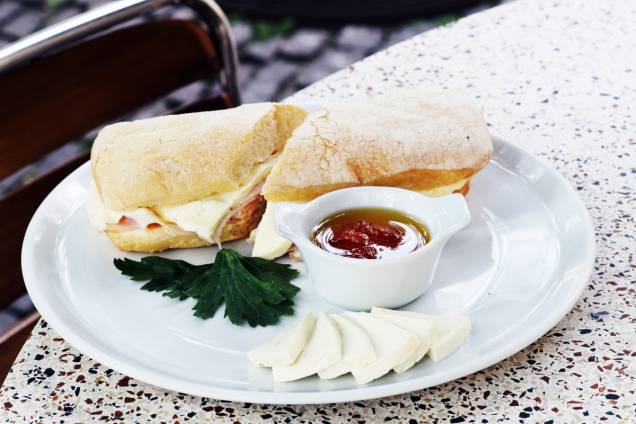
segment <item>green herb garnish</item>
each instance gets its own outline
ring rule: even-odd
[[[141,290],[160,292],[165,296],[182,300],[189,298],[195,299],[194,315],[204,320],[213,317],[221,304],[225,302],[225,316],[234,324],[239,325],[246,322],[252,327],[276,324],[282,315],[293,315],[293,298],[300,289],[290,282],[299,275],[298,271],[286,265],[255,257],[245,257],[230,249],[220,249],[214,263],[197,266],[181,260],[175,260],[154,256],[149,256],[136,261],[127,258],[114,260],[115,267],[135,281],[146,281]]]

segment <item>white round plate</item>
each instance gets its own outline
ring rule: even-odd
[[[79,351],[128,376],[168,389],[225,400],[280,404],[342,402],[393,395],[437,385],[479,371],[521,350],[552,328],[576,303],[590,275],[594,257],[594,241],[591,221],[580,199],[560,175],[538,159],[511,144],[496,138],[493,161],[474,178],[468,199],[473,222],[449,241],[442,255],[432,286],[424,295],[403,309],[441,314],[466,314],[474,327],[467,342],[450,357],[436,363],[426,359],[404,374],[391,373],[369,384],[357,387],[351,375],[324,382],[313,376],[297,382],[273,384],[270,370],[251,366],[244,353],[269,339],[295,318],[287,316],[278,327],[256,328],[232,325],[220,311],[210,321],[192,317],[192,301],[182,302],[139,290],[140,284],[122,276],[113,265],[113,258],[126,256],[137,259],[144,255],[123,253],[89,225],[85,204],[91,180],[89,164],[83,165],[56,187],[37,210],[27,230],[22,253],[23,274],[30,295],[38,310],[54,329]],[[317,296],[305,272],[295,282],[301,289],[297,297],[297,317],[308,311],[338,310]],[[199,264],[213,261],[216,248],[171,251],[163,255]],[[244,241],[228,245],[248,254],[251,247]]]

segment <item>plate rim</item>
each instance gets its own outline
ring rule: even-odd
[[[71,173],[50,192],[39,206],[31,219],[24,238],[21,254],[21,263],[24,282],[32,302],[49,325],[73,347],[86,356],[122,374],[163,389],[227,401],[275,404],[318,404],[346,402],[373,399],[401,394],[436,386],[470,375],[500,362],[522,350],[540,338],[558,323],[574,306],[581,296],[592,274],[596,252],[596,245],[594,229],[587,207],[567,180],[545,160],[512,143],[493,133],[492,138],[497,149],[506,148],[514,150],[521,156],[530,157],[542,166],[576,202],[575,209],[580,211],[587,240],[585,251],[581,251],[582,262],[587,265],[573,282],[567,300],[561,303],[561,307],[552,309],[522,337],[498,350],[456,370],[437,372],[437,382],[432,384],[422,381],[426,376],[382,385],[325,391],[312,391],[284,392],[227,388],[188,381],[155,371],[148,371],[135,363],[130,363],[92,346],[92,344],[64,323],[55,310],[39,292],[37,280],[33,270],[33,259],[28,256],[37,242],[34,234],[37,220],[42,216],[47,205],[63,183],[88,164],[83,164]]]

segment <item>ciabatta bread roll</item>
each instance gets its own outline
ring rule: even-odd
[[[262,215],[265,203],[260,193],[263,181],[271,169],[275,157],[280,154],[289,136],[305,117],[307,112],[297,107],[270,103],[246,104],[227,110],[159,117],[133,122],[125,122],[107,126],[99,134],[91,151],[91,165],[95,188],[89,208],[92,221],[109,236],[118,248],[132,251],[155,252],[171,248],[197,247],[244,237],[256,226]]]
[[[459,192],[467,192],[470,178],[487,164],[492,154],[492,142],[484,119],[478,108],[466,97],[460,93],[428,88],[398,90],[385,95],[329,105],[322,110],[312,113],[294,132],[268,178],[263,189],[263,194],[268,201],[305,201],[340,188],[364,185],[397,186],[418,191],[445,194],[444,187]]]

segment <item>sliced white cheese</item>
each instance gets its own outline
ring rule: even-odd
[[[471,329],[470,321],[465,317],[461,316],[439,315],[433,315],[407,311],[402,311],[379,308],[372,308],[372,314],[379,316],[398,316],[409,317],[426,321],[434,322],[437,327],[437,336],[431,345],[428,356],[436,362],[446,357],[458,349],[468,336]]]
[[[430,346],[436,338],[437,334],[437,324],[431,320],[424,320],[405,316],[395,315],[385,315],[372,312],[372,314],[416,335],[418,339],[419,344],[417,348],[409,358],[397,366],[393,368],[396,373],[401,373],[409,369],[423,358],[429,350]]]
[[[452,194],[457,190],[461,189],[468,181],[468,179],[464,179],[452,184],[431,189],[427,190],[423,190],[417,191],[420,193],[430,197],[439,197],[448,195]]]
[[[277,366],[273,367],[273,377],[275,382],[284,382],[298,380],[314,374],[321,370],[329,367],[337,362],[341,359],[341,342],[339,333],[333,322],[323,313],[320,313],[313,333],[309,341],[294,364],[287,366]]]
[[[328,315],[334,321],[339,331],[342,342],[342,359],[329,367],[318,372],[318,376],[322,379],[331,379],[350,372],[354,366],[365,366],[376,360],[376,354],[372,343],[369,337],[366,333],[359,325],[342,315]]]
[[[285,366],[293,364],[305,347],[314,330],[316,319],[312,313],[307,313],[301,320],[266,343],[251,350],[247,354],[249,359],[253,364],[263,367]]]
[[[266,259],[274,259],[286,254],[292,245],[292,242],[282,237],[275,231],[274,214],[274,204],[268,201],[265,212],[255,232],[254,246],[252,252],[252,256],[259,257]]]
[[[237,202],[241,199],[269,174],[274,161],[268,161],[257,166],[250,179],[237,190],[229,192],[215,194],[206,198],[180,205],[168,206],[158,206],[153,208],[159,216],[168,221],[174,223],[183,230],[196,233],[198,237],[212,243],[212,237],[219,223]]]
[[[382,376],[387,373],[393,368],[405,362],[416,350],[419,344],[418,339],[413,333],[402,329],[397,326],[368,313],[361,312],[357,313],[348,312],[344,315],[360,325],[370,338],[372,342],[377,356],[375,361],[365,365],[354,365],[351,371],[358,384],[365,384],[374,380]]]

